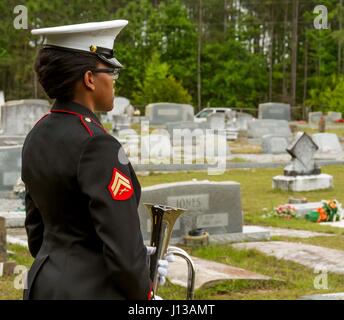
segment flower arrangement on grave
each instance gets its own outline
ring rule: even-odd
[[[322,222],[331,222],[338,221],[342,219],[343,219],[343,212],[341,203],[340,203],[335,199],[331,200],[322,200],[321,203],[322,203],[322,207],[318,208],[314,211],[309,212],[305,216],[306,219],[310,221],[319,223]]]
[[[284,204],[286,205],[281,205],[273,209],[274,210],[264,217],[276,217],[283,218],[288,220],[296,217],[296,208],[293,206],[289,204]]]

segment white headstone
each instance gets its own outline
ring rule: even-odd
[[[280,154],[288,152],[286,150],[289,144],[288,139],[287,137],[283,136],[265,135],[267,136],[263,136],[262,145],[262,147],[263,153],[268,154]]]
[[[151,160],[149,161],[154,164],[166,163],[170,163],[170,159],[172,152],[170,138],[169,136],[162,134],[149,134],[151,135],[141,136],[141,144],[142,142],[141,150],[144,153],[141,153],[142,161]]]
[[[203,131],[205,135],[205,131],[208,127],[209,128],[207,123],[206,122],[202,122],[187,121],[183,122],[171,122],[166,124],[166,128],[171,138],[173,137],[173,133],[177,131],[175,130],[181,130],[188,129],[192,131],[198,129],[202,130]]]
[[[248,128],[248,123],[252,121],[253,121],[254,117],[250,114],[246,113],[237,113],[235,119],[233,119],[233,126],[239,129],[240,130],[244,130],[245,132]]]
[[[319,148],[319,152],[322,153],[339,153],[343,151],[343,149],[336,134],[326,133],[318,133],[312,135],[312,138]]]
[[[115,97],[114,100],[114,104],[113,109],[105,114],[103,114],[101,118],[103,122],[107,122],[111,123],[113,128],[115,131],[119,131],[124,130],[129,128],[134,113],[134,109],[130,102],[130,100],[124,97]]]
[[[248,138],[262,139],[263,136],[268,135],[273,135],[284,136],[290,138],[292,134],[289,125],[287,121],[283,120],[271,120],[268,119],[264,120],[256,120],[248,122]]]
[[[327,117],[331,122],[335,122],[335,121],[343,119],[342,118],[342,113],[340,112],[328,112]]]
[[[209,125],[210,129],[225,129],[226,117],[225,113],[213,113],[207,117],[207,121]]]
[[[21,157],[22,145],[14,145],[12,146],[0,146],[0,190],[9,190],[13,188],[21,174]]]
[[[318,147],[313,140],[308,134],[302,132],[298,132],[292,144],[287,148],[287,152],[292,156],[292,160],[290,164],[286,166],[284,171],[287,176],[312,175],[320,173],[320,169],[314,160],[314,155],[318,148]]]
[[[145,111],[145,115],[150,124],[155,125],[164,125],[169,122],[174,122],[193,121],[194,117],[194,108],[190,105],[185,104],[169,103],[156,103],[147,105]]]
[[[283,120],[290,121],[291,119],[291,108],[290,104],[279,103],[269,102],[270,103],[259,104],[259,114],[258,118],[261,119],[270,119]]]
[[[323,115],[323,113],[321,112],[310,112],[308,115],[308,122],[311,124],[317,125],[318,124],[320,120]]]
[[[296,176],[277,176],[273,177],[273,189],[277,189],[285,191],[301,192],[317,190],[323,190],[333,188],[333,177],[327,174],[318,174],[320,175]]]
[[[5,104],[4,92],[2,91],[0,91],[0,107]]]
[[[3,130],[5,135],[26,135],[40,118],[50,111],[50,106],[48,100],[30,99],[25,100],[7,101],[2,108],[2,117],[1,121]]]
[[[4,92],[2,91],[0,91],[0,131],[1,129],[1,121],[2,107],[5,103]]]

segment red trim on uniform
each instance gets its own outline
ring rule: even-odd
[[[49,115],[50,115],[50,112],[46,114],[39,119],[35,124],[35,126],[42,120]]]
[[[91,136],[93,136],[93,134],[89,127],[86,124],[83,119],[84,116],[78,113],[70,111],[64,110],[51,110],[51,112],[56,113],[65,113],[74,115],[79,117],[80,120],[83,125],[86,129],[90,135]]]
[[[152,299],[154,295],[153,294],[153,290],[152,285],[151,283],[150,288],[148,294],[148,300],[152,300]]]
[[[81,115],[81,114],[74,112],[66,110],[60,109],[53,109],[55,110],[51,110],[51,112],[61,113],[65,113],[75,115],[80,117]]]
[[[82,116],[81,115],[79,116],[80,120],[89,133],[91,137],[92,135],[93,137],[93,134],[91,130],[89,128],[84,121]]]

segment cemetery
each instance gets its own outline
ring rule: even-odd
[[[248,1],[168,0],[112,2],[92,1],[92,10],[83,2],[67,5],[51,0],[42,14],[39,1],[31,3],[29,28],[12,29],[13,11],[0,28],[9,35],[3,41],[4,49],[0,55],[0,223],[0,300],[22,300],[28,270],[41,259],[30,255],[27,215],[34,201],[29,194],[23,172],[28,168],[29,181],[33,181],[34,156],[25,152],[24,144],[30,132],[47,114],[49,134],[58,121],[59,112],[79,117],[83,142],[61,141],[63,134],[52,141],[40,136],[34,151],[38,159],[51,147],[64,146],[46,167],[56,167],[57,176],[40,174],[36,179],[45,182],[51,177],[55,178],[42,190],[64,194],[59,200],[40,196],[43,203],[50,200],[42,212],[65,202],[70,195],[81,200],[83,205],[58,214],[53,223],[64,225],[55,234],[39,230],[44,237],[59,238],[62,229],[81,237],[75,246],[84,246],[104,263],[107,252],[120,261],[124,251],[133,259],[134,253],[101,233],[111,231],[114,224],[101,221],[104,217],[125,222],[115,236],[139,248],[148,247],[143,259],[150,269],[150,280],[157,286],[157,260],[172,252],[176,261],[169,261],[165,283],[161,283],[157,296],[164,300],[185,300],[185,291],[196,300],[344,300],[344,64],[343,60],[342,3],[329,6],[332,28],[308,29],[314,26],[312,13],[317,2],[312,0],[259,1],[259,6]],[[33,69],[33,61],[42,46],[46,49],[82,57],[85,52],[107,67],[89,66],[83,70],[73,65],[82,76],[68,87],[73,93],[61,90],[59,81],[47,81],[58,93],[47,90],[39,63]],[[83,165],[93,156],[90,151],[92,143],[102,145],[97,131],[120,150],[96,149],[97,157],[116,163],[106,188],[91,188],[110,170],[103,162],[83,172]],[[85,21],[108,19],[109,15],[129,19],[129,26],[123,30],[126,20],[118,20],[107,34],[101,35],[109,21],[96,30],[97,23],[87,25],[94,42],[88,43],[89,34],[82,29]],[[52,109],[55,99],[60,103],[74,103],[80,112]],[[61,24],[55,12],[60,12],[66,25],[49,35],[49,28]],[[61,121],[58,129],[65,134],[70,123]],[[86,222],[74,213],[81,208],[85,211]],[[70,162],[61,168],[54,163],[62,159]],[[39,250],[56,250],[43,242]],[[38,275],[45,261],[41,260],[34,275]],[[158,249],[156,253],[147,253],[150,245]],[[114,215],[97,215],[110,209]],[[81,38],[80,43],[73,40],[74,32]],[[43,227],[51,226],[39,215]],[[121,269],[135,264],[118,263]],[[82,223],[82,231],[72,228]],[[57,251],[65,248],[57,241]],[[85,176],[92,182],[81,183]],[[132,233],[131,225],[141,232]],[[64,178],[72,182],[65,187]],[[195,277],[190,280],[191,268]],[[172,214],[179,214],[175,222]],[[65,174],[70,167],[73,173]],[[48,28],[47,36],[42,30]]]
[[[192,255],[197,271],[195,296],[200,299],[216,299],[221,288],[221,299],[313,299],[319,292],[313,288],[314,270],[320,265],[328,269],[331,288],[322,293],[343,292],[344,248],[342,244],[344,213],[340,203],[344,191],[343,146],[344,128],[336,127],[338,133],[316,133],[311,124],[307,127],[303,124],[293,133],[290,128],[296,122],[288,121],[288,106],[277,104],[263,104],[259,118],[246,117],[246,127],[235,127],[240,121],[240,113],[230,113],[232,119],[216,113],[204,121],[194,121],[192,108],[186,105],[168,104],[157,103],[147,106],[147,114],[136,119],[132,108],[128,116],[125,106],[130,105],[123,97],[122,106],[115,115],[101,115],[108,131],[122,143],[137,172],[142,188],[141,202],[138,209],[143,239],[148,245],[150,237],[150,219],[143,203],[158,203],[185,209],[186,213],[174,225],[171,243],[187,250]],[[22,261],[29,266],[32,260],[27,251],[26,233],[24,229],[25,213],[23,198],[23,186],[20,182],[21,150],[25,136],[38,119],[48,111],[49,104],[41,101],[7,101],[2,108],[2,132],[0,136],[1,182],[0,186],[1,248],[1,266],[0,291],[5,299],[20,299],[20,292],[10,289],[15,265]],[[207,172],[212,163],[199,164],[195,155],[196,148],[208,143],[198,138],[214,130],[213,135],[231,126],[241,134],[234,140],[224,138],[227,153],[222,154],[215,150],[214,157],[224,156],[225,170],[219,174]],[[186,281],[184,262],[179,258],[171,266],[167,284],[158,290],[165,299],[182,298]],[[323,199],[335,199],[338,209],[330,221],[321,209],[324,204]],[[181,152],[180,164],[162,161],[166,157],[172,160],[175,152]],[[290,277],[283,274],[289,270],[294,270],[293,280],[296,287],[289,288]],[[122,113],[128,123],[125,127],[117,125]],[[283,109],[283,113],[273,111],[271,105]],[[137,145],[137,162],[132,152]],[[145,162],[141,159],[142,154],[149,155]],[[175,140],[180,132],[184,140]],[[196,229],[200,236],[190,236]],[[185,148],[187,140],[192,148]],[[19,114],[30,114],[23,118]]]

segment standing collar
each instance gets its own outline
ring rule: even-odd
[[[58,111],[56,110],[62,111],[66,111],[66,113],[71,112],[79,114],[83,116],[87,116],[92,118],[94,120],[100,125],[101,125],[101,123],[97,116],[90,110],[86,107],[80,104],[73,101],[63,102],[56,100],[55,101],[51,109],[51,111]]]

